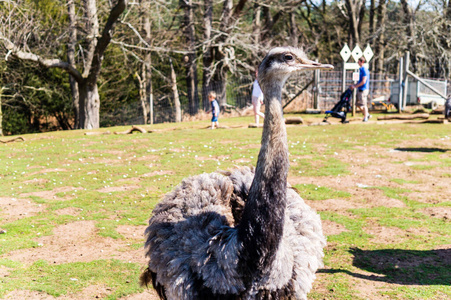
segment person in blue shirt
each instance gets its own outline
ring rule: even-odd
[[[217,129],[218,127],[219,129],[219,124],[218,119],[220,111],[219,105],[216,99],[217,96],[215,91],[210,91],[208,95],[209,100],[211,104],[212,117],[211,122],[211,129],[215,129],[215,124]]]
[[[359,80],[357,84],[350,86],[351,90],[357,88],[356,106],[363,112],[364,117],[363,122],[367,122],[372,116],[368,113],[368,105],[367,105],[369,90],[369,86],[370,74],[368,70],[364,65],[365,61],[365,57],[361,57],[358,61],[358,65],[360,66],[359,71]]]

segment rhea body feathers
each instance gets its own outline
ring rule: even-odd
[[[147,229],[146,254],[149,258],[149,266],[140,279],[144,285],[151,282],[162,299],[306,299],[317,269],[322,266],[323,249],[326,243],[322,230],[320,218],[286,182],[289,168],[287,138],[281,103],[282,88],[291,73],[305,69],[334,68],[329,65],[325,65],[308,60],[303,51],[291,47],[272,48],[259,67],[259,82],[264,94],[266,108],[261,147],[255,169],[246,167],[220,173],[203,174],[185,179],[155,207]]]

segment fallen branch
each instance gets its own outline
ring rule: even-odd
[[[421,114],[403,115],[392,115],[380,116],[376,119],[379,120],[404,120],[423,119],[427,119],[429,118],[429,114],[425,113]]]
[[[18,137],[8,140],[4,141],[0,140],[1,143],[8,143],[18,141],[18,140],[25,141],[24,138],[20,137]]]
[[[286,118],[285,120],[285,124],[303,124],[303,119],[300,117],[294,117],[292,118]]]
[[[319,122],[308,124],[308,126],[322,126],[327,125],[331,125],[333,124],[328,121],[322,121],[324,122]]]
[[[110,131],[106,131],[104,132],[85,132],[85,135],[108,135],[112,133]]]
[[[132,128],[122,132],[114,132],[114,134],[130,134],[135,131],[138,131],[142,133],[147,133],[149,132],[141,127],[133,125]]]
[[[263,124],[258,124],[252,123],[248,125],[248,128],[263,128]]]
[[[436,119],[434,120],[427,120],[420,122],[423,123],[428,123],[443,124],[448,124],[448,120],[446,119]]]

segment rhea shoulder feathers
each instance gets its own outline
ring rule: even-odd
[[[288,289],[285,294],[292,292],[298,296],[293,299],[303,299],[310,289],[317,269],[322,266],[323,249],[325,242],[319,217],[292,188],[287,190],[287,208],[285,212],[285,224],[282,241],[270,271],[254,283],[254,289],[248,291],[238,265],[242,244],[238,243],[236,226],[240,220],[243,209],[254,175],[254,168],[242,167],[231,172],[204,174],[185,179],[175,190],[165,196],[164,200],[155,207],[152,218],[146,231],[149,262],[149,270],[155,273],[154,287],[161,292],[161,283],[170,282],[170,286],[164,286],[164,299],[219,299],[220,295],[242,295],[237,299],[264,299],[256,296],[263,291],[268,293]]]

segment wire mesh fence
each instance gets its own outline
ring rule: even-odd
[[[291,111],[303,111],[314,106],[314,92],[318,91],[318,108],[323,111],[331,109],[339,100],[343,90],[342,71],[321,71],[317,87],[313,82],[314,71],[305,72],[292,76],[287,82],[283,91],[282,99],[283,105],[290,102]],[[253,80],[249,75],[237,78],[230,78],[226,83],[224,99],[218,101],[223,104],[222,111],[233,109],[239,110],[251,106],[251,97]],[[119,109],[101,112],[101,126],[144,124],[142,103],[138,100],[123,106]],[[371,74],[370,81],[370,87],[369,102],[389,100],[390,92],[390,84],[395,80],[396,74]],[[175,122],[175,108],[173,95],[158,95],[153,102],[153,123]],[[214,82],[209,85],[209,88],[203,91],[199,88],[198,99],[195,111],[204,113],[211,108],[205,96],[212,90],[219,91],[224,83]],[[193,107],[189,102],[186,92],[182,91],[180,97],[182,115],[189,115]],[[352,79],[352,71],[346,71],[345,88],[354,83]],[[148,102],[146,110],[149,111],[150,106]]]

